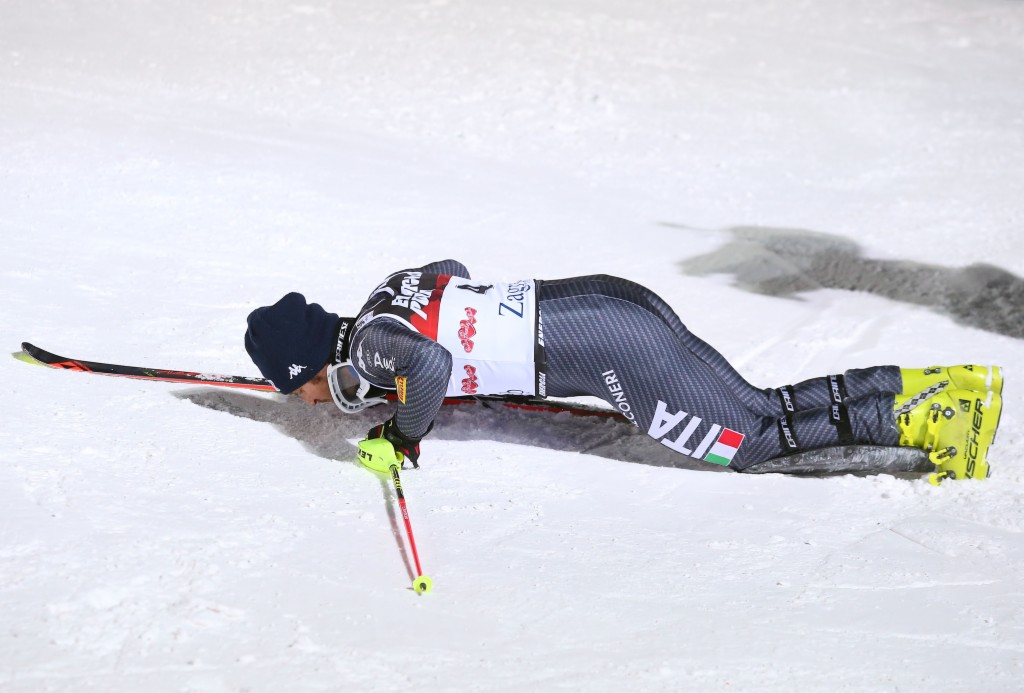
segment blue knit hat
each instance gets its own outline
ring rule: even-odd
[[[307,304],[305,297],[292,291],[273,305],[256,309],[248,316],[245,343],[246,350],[265,378],[271,381],[280,392],[288,394],[303,386],[324,367],[333,356],[338,336],[339,316],[325,311],[319,304]]]

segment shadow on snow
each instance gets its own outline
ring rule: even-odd
[[[959,268],[904,261],[864,258],[859,246],[848,239],[806,230],[753,226],[739,226],[725,229],[732,239],[714,251],[678,263],[685,273],[695,276],[722,273],[734,275],[733,285],[748,291],[769,296],[796,298],[799,293],[825,288],[868,292],[897,301],[924,306],[951,317],[961,324],[1020,339],[1024,338],[1024,280],[1009,272],[989,264],[974,264]],[[662,223],[668,227],[697,230],[681,224]]]

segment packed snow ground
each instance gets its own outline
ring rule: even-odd
[[[13,359],[0,360],[0,690],[11,691],[658,690],[1019,690],[1024,676],[1023,342],[927,299],[935,284],[909,287],[910,297],[823,287],[793,296],[751,292],[722,270],[733,227],[808,230],[840,242],[892,272],[892,260],[920,262],[939,277],[985,262],[1019,282],[1024,273],[1024,4],[1000,0],[908,0],[898,3],[623,0],[230,3],[7,0],[0,6],[0,327],[9,352],[26,340],[71,357],[210,372],[256,374],[241,345],[246,313],[295,289],[341,313],[351,312],[385,272],[451,256],[483,278],[549,277],[605,272],[637,279],[666,297],[691,328],[715,345],[759,386],[879,363],[1001,363],[1006,369],[1005,409],[990,480],[933,487],[918,477],[752,477],[682,464],[661,446],[614,423],[534,414],[446,409],[423,446],[423,467],[402,476],[425,570],[435,591],[418,597],[388,486],[354,462],[354,443],[382,414],[349,417],[289,399],[34,369]],[[719,264],[704,273],[694,259],[717,257]]]

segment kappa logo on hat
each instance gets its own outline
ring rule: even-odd
[[[292,364],[288,369],[289,375],[289,379],[292,379],[296,376],[300,374],[302,370],[303,370],[307,367],[296,364]]]

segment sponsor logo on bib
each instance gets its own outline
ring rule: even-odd
[[[477,311],[473,308],[466,306],[465,311],[467,319],[461,320],[458,335],[462,345],[466,353],[472,352],[474,345],[472,339],[477,333],[475,328]]]
[[[472,395],[477,393],[479,384],[476,375],[476,368],[473,366],[468,364],[463,366],[464,370],[468,377],[462,380],[462,390],[464,393]]]

